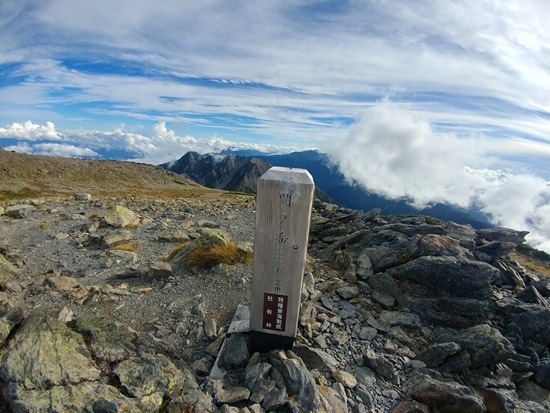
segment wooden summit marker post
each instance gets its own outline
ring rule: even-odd
[[[303,169],[272,167],[258,179],[257,189],[256,218],[251,305],[250,310],[251,350],[264,352],[279,348],[284,349],[291,349],[297,332],[304,269],[306,260],[310,220],[314,191],[314,182],[308,171]]]

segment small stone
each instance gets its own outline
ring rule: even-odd
[[[75,193],[74,192],[73,197],[76,201],[91,201],[92,199],[92,195],[88,193]]]
[[[174,276],[170,263],[162,261],[158,261],[149,266],[148,274],[150,278],[157,280],[165,279]]]
[[[288,399],[287,394],[285,388],[280,389],[274,388],[264,399],[260,405],[267,411],[279,411],[287,403]]]
[[[111,209],[104,219],[107,224],[118,228],[122,228],[134,226],[139,223],[140,217],[136,213],[125,207],[117,205],[112,209]]]
[[[350,339],[349,335],[344,331],[337,331],[331,336],[331,340],[335,345],[340,346],[341,346],[348,342]]]
[[[339,383],[340,383],[347,388],[352,389],[357,385],[357,380],[354,375],[348,372],[339,370],[333,373],[333,378]]]
[[[205,320],[205,323],[204,328],[206,337],[211,338],[215,337],[217,333],[217,324],[215,319],[210,318]]]
[[[393,364],[389,361],[382,355],[378,354],[373,350],[369,348],[367,348],[364,354],[364,365],[372,369],[385,378],[391,380],[395,373],[395,369]]]
[[[442,343],[435,344],[427,348],[421,352],[417,356],[417,360],[423,361],[428,367],[432,368],[440,366],[446,359],[462,350],[462,347],[458,344],[454,342],[448,342]]]
[[[446,379],[435,373],[431,375],[419,370],[415,370],[406,383],[405,387],[413,398],[426,404],[436,411],[461,412],[481,413],[486,411],[483,401],[479,395],[470,388],[459,383]]]
[[[265,413],[264,409],[262,408],[260,404],[256,403],[248,407],[250,413]]]
[[[239,408],[225,404],[221,407],[221,413],[240,413],[241,411]]]
[[[219,228],[221,227],[219,223],[213,221],[205,220],[200,220],[198,221],[198,225],[199,227],[210,228],[215,228],[213,229]]]
[[[110,235],[109,235],[103,238],[102,240],[105,247],[110,248],[114,247],[114,246],[131,242],[133,239],[133,235],[128,231],[125,231]]]
[[[206,349],[207,353],[215,353],[219,351],[222,345],[225,338],[225,334],[222,334],[215,339],[211,344],[210,343]]]
[[[303,345],[298,344],[293,347],[293,351],[303,360],[306,365],[308,369],[312,370],[317,369],[317,370],[331,373],[337,370],[338,365],[338,361],[332,356],[326,352],[322,350],[317,349]]]
[[[373,267],[370,258],[367,254],[361,254],[357,259],[357,268],[356,272],[357,274],[357,278],[361,281],[365,281],[366,279],[374,274]]]
[[[379,318],[380,323],[392,326],[399,326],[407,328],[420,329],[421,325],[420,318],[415,314],[407,312],[397,311],[388,311],[381,314]]]
[[[362,327],[359,333],[359,337],[361,340],[365,340],[370,341],[376,337],[377,333],[377,329],[370,327]]]
[[[190,239],[189,235],[187,232],[180,230],[166,230],[157,235],[157,239],[160,241],[173,242],[188,242]]]
[[[68,323],[74,320],[74,313],[67,307],[66,306],[59,310],[56,314],[57,319],[65,323]]]
[[[344,320],[345,320],[356,317],[355,316],[355,311],[341,310],[340,310],[338,314],[341,319]]]
[[[343,299],[348,300],[356,297],[360,295],[359,289],[355,286],[345,286],[338,289],[337,288],[337,292]]]
[[[15,281],[8,281],[4,283],[4,285],[5,289],[12,292],[17,293],[21,292],[23,289],[20,283]]]
[[[327,342],[325,336],[321,335],[315,337],[313,341],[322,349],[326,349],[328,345],[327,346]]]
[[[227,370],[235,370],[244,368],[247,364],[250,356],[244,335],[239,333],[229,335],[226,340],[219,357],[219,366]]]
[[[203,302],[199,302],[192,307],[191,312],[193,315],[201,317],[205,317],[206,313],[206,311],[205,306]]]
[[[226,388],[219,388],[216,392],[214,397],[216,404],[232,404],[247,400],[249,399],[250,395],[250,391],[248,388],[241,386],[233,386]]]
[[[416,369],[425,368],[428,366],[423,361],[417,360],[411,360],[407,363],[407,367],[412,369]]]
[[[395,305],[395,298],[378,290],[374,290],[372,294],[372,299],[378,303],[384,309],[390,309],[394,307]]]
[[[202,358],[202,359],[197,360],[191,364],[191,369],[199,376],[207,376],[210,372],[210,368],[208,367],[208,363],[206,358]]]

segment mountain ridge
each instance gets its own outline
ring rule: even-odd
[[[249,193],[255,193],[257,188],[256,185],[257,178],[267,171],[271,165],[261,159],[253,157],[237,156],[229,156],[214,154],[201,155],[193,150],[185,154],[175,162],[169,162],[158,165],[162,168],[184,176],[202,185],[212,188]]]
[[[161,164],[160,166],[177,173],[181,173],[185,176],[203,185],[214,188],[234,190],[227,185],[222,185],[214,179],[210,178],[209,168],[212,168],[214,176],[219,174],[215,171],[222,168],[215,164],[214,158],[221,162],[226,173],[234,176],[233,187],[240,187],[236,182],[240,173],[240,168],[230,172],[231,157],[238,158],[242,164],[244,158],[251,160],[262,160],[269,165],[286,167],[307,169],[313,177],[317,190],[315,195],[324,202],[332,202],[344,207],[360,210],[367,212],[375,208],[380,208],[383,214],[391,215],[406,214],[414,214],[426,215],[463,224],[469,224],[478,229],[494,226],[480,215],[474,216],[472,212],[462,210],[453,206],[440,203],[421,209],[413,207],[405,200],[391,200],[369,192],[357,185],[350,184],[346,178],[330,161],[329,156],[316,150],[310,150],[294,152],[287,154],[274,154],[268,155],[255,151],[224,150],[220,153],[201,155],[195,152],[185,154],[175,162]],[[259,178],[263,169],[258,169],[256,177],[251,173],[247,174],[248,181],[245,187],[251,192],[255,192],[255,185],[250,183],[250,180]],[[202,162],[197,164],[201,156]]]

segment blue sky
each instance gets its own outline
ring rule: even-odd
[[[488,205],[495,222],[526,226],[550,239],[550,223],[543,219],[535,229],[532,218],[547,204],[550,176],[550,2],[543,0],[424,1],[312,0],[250,1],[108,0],[1,0],[0,5],[0,146],[21,152],[71,156],[118,157],[158,163],[177,158],[190,149],[205,153],[232,147],[270,151],[317,148],[327,151],[351,180],[390,197],[412,196],[418,204],[439,200],[461,204],[500,202],[487,194],[515,180],[534,182],[528,205],[504,211]],[[412,195],[404,183],[411,176],[432,190],[416,190]],[[385,188],[383,181],[396,183]]]

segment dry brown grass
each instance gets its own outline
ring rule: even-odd
[[[533,255],[533,251],[528,248],[525,249],[519,248],[511,254],[511,258],[515,260],[525,268],[529,271],[538,274],[548,277],[550,277],[550,260],[543,259]]]
[[[51,228],[51,223],[49,222],[41,222],[38,226],[39,229],[47,229]]]
[[[178,245],[171,249],[171,250],[168,254],[167,258],[164,260],[167,262],[169,262],[173,260],[173,259],[177,254],[179,252],[188,245],[189,245],[189,242],[187,242]]]
[[[191,251],[185,260],[185,264],[192,267],[196,267],[202,269],[206,269],[211,268],[219,264],[230,264],[232,265],[240,263],[248,264],[252,262],[253,255],[251,251],[244,250],[237,245],[234,241],[230,241],[225,245],[219,244],[209,247],[198,246]]]
[[[116,244],[110,248],[111,250],[124,251],[130,252],[137,253],[139,249],[139,245],[136,243],[123,243],[119,244]]]
[[[94,199],[124,196],[150,198],[178,198],[207,200],[216,199],[226,192],[203,187],[179,175],[152,165],[120,161],[77,159],[47,156],[21,154],[0,150],[0,172],[2,176],[0,183],[0,203],[39,198],[69,198],[75,193],[91,193]]]

